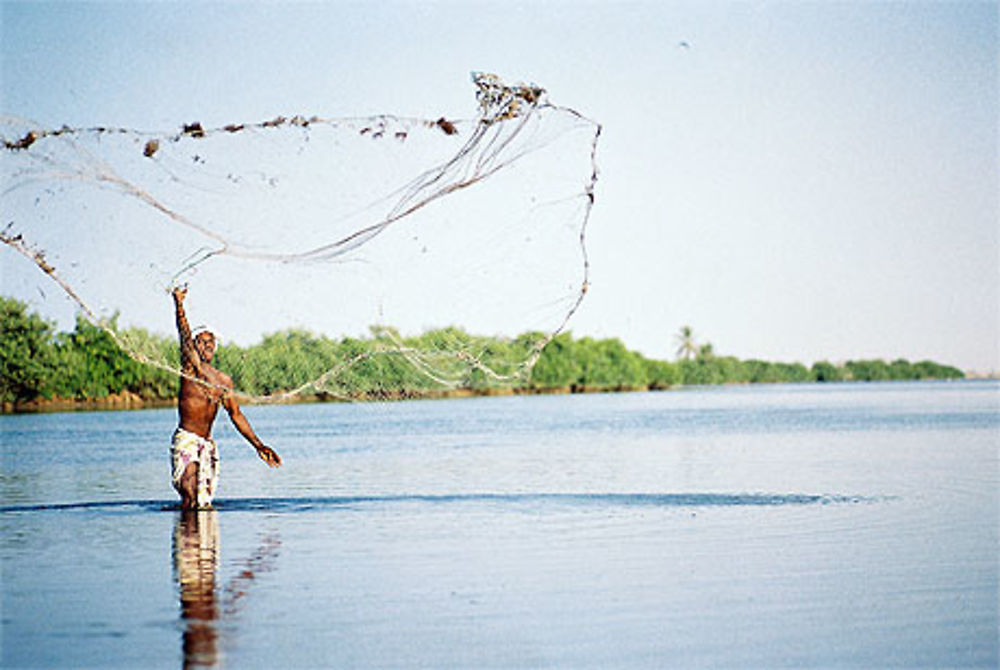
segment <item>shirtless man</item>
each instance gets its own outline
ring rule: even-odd
[[[173,470],[173,485],[182,498],[181,506],[185,509],[210,507],[217,485],[219,460],[217,447],[211,437],[211,430],[220,405],[224,407],[237,430],[256,450],[259,457],[271,467],[280,466],[281,460],[277,453],[263,444],[254,432],[232,394],[233,383],[230,377],[210,365],[216,348],[215,336],[210,332],[204,330],[193,337],[183,307],[187,292],[186,288],[174,288],[173,294],[180,345],[182,375],[178,399],[179,425],[173,436],[171,451]]]

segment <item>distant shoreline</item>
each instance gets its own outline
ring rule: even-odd
[[[922,383],[959,383],[967,381],[1000,381],[998,374],[978,375],[970,373],[963,379],[880,380],[866,381],[851,380],[832,382],[780,382],[732,383],[701,385],[647,386],[611,386],[607,387],[567,386],[547,388],[514,388],[468,389],[401,392],[345,398],[322,395],[302,395],[292,399],[257,402],[247,399],[240,402],[247,406],[288,405],[340,403],[401,402],[415,400],[453,399],[504,396],[563,395],[613,393],[638,393],[741,386],[770,386],[789,384],[804,386],[827,385],[848,385]],[[161,409],[177,407],[176,399],[144,399],[130,391],[93,399],[37,398],[31,401],[13,403],[3,402],[1,415],[48,413]]]
[[[515,394],[613,392],[731,384],[819,383],[964,378],[962,370],[930,360],[911,362],[903,358],[850,360],[837,364],[824,360],[810,365],[718,355],[709,342],[696,347],[689,328],[682,329],[685,346],[678,350],[676,361],[652,359],[627,348],[619,338],[574,338],[569,331],[545,337],[540,333],[524,333],[514,338],[472,335],[453,325],[406,337],[382,325],[368,337],[336,339],[297,329],[274,332],[250,347],[220,344],[212,364],[231,375],[240,402],[263,404],[291,401],[368,401],[468,397]],[[179,386],[179,349],[176,339],[135,328],[118,330],[114,319],[98,326],[79,315],[74,332],[56,333],[52,324],[28,310],[26,303],[0,296],[5,328],[0,329],[0,396],[4,412],[103,410],[174,406]]]
[[[241,399],[241,404],[252,406],[367,402],[399,402],[411,400],[447,399],[481,397],[525,395],[550,395],[592,393],[643,392],[667,390],[661,387],[567,387],[543,388],[511,388],[465,389],[399,392],[362,395],[350,398],[337,397],[323,394],[304,394],[291,399],[255,401],[251,399]],[[29,401],[2,403],[2,414],[14,414],[155,409],[177,407],[176,399],[144,399],[130,391],[93,399],[39,398]]]

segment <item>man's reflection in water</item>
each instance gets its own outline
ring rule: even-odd
[[[217,644],[218,633],[215,623],[220,616],[215,582],[219,559],[219,536],[216,509],[199,510],[182,510],[177,517],[173,542],[174,576],[180,591],[181,615],[184,624],[183,639],[184,668],[215,665],[218,659]]]
[[[265,535],[256,551],[242,561],[236,563],[236,573],[223,588],[217,588],[216,581],[220,558],[218,512],[214,509],[178,511],[173,540],[174,577],[180,592],[181,618],[184,625],[182,640],[184,668],[212,667],[218,664],[219,659],[217,622],[222,618],[235,616],[246,602],[249,586],[257,575],[272,571],[282,542],[274,535]]]

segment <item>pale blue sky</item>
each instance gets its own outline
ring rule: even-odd
[[[998,239],[998,7],[996,2],[802,3],[636,2],[179,3],[2,3],[2,97],[0,111],[51,126],[109,125],[166,130],[193,119],[212,125],[298,113],[336,116],[387,113],[423,117],[472,115],[471,70],[483,70],[544,85],[555,102],[575,108],[603,124],[597,203],[589,229],[593,287],[571,327],[575,334],[619,338],[647,355],[673,358],[673,334],[686,323],[723,354],[807,363],[865,357],[933,359],[980,371],[1000,369],[1000,243]],[[0,249],[7,274],[16,263],[10,251]]]

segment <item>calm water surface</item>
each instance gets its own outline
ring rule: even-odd
[[[172,410],[0,417],[3,456],[1,517],[2,667],[578,667],[998,666],[998,527],[1000,523],[1000,385],[994,382],[772,386],[609,395],[518,397],[371,405],[322,405],[246,408],[255,429],[286,461],[277,472],[266,468],[222,417],[216,425],[223,458],[217,510],[182,516],[169,481],[168,443],[177,418]]]

